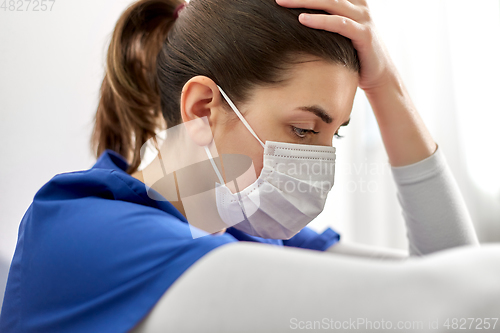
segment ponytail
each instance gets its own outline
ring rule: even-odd
[[[107,149],[113,150],[126,158],[129,163],[128,174],[136,172],[141,162],[140,149],[145,142],[166,126],[162,113],[156,69],[157,57],[171,27],[175,20],[173,16],[176,6],[182,2],[171,0],[140,0],[131,5],[120,17],[113,32],[107,55],[105,75],[100,90],[100,99],[94,119],[94,126],[91,138],[91,147],[97,159]]]

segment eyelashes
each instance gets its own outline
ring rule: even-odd
[[[291,128],[292,133],[296,136],[301,140],[305,139],[306,138],[308,134],[318,134],[319,132],[309,129],[305,129],[296,127],[294,126],[289,127]],[[344,138],[344,136],[338,134],[338,132],[334,134],[335,139],[336,138]]]
[[[306,138],[307,134],[317,134],[320,132],[313,131],[315,130],[299,128],[294,126],[291,126],[292,131],[295,135],[301,139],[302,139]]]

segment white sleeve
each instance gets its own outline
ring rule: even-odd
[[[409,258],[407,251],[403,250],[375,246],[369,245],[353,242],[346,242],[341,238],[339,242],[335,243],[324,251],[327,253],[330,253],[351,256],[372,259],[377,260],[405,260]]]
[[[130,333],[183,332],[271,332],[275,333],[304,331],[343,331],[370,332],[379,331],[443,333],[471,327],[492,331],[499,331],[500,297],[500,244],[487,244],[481,247],[465,247],[455,248],[420,257],[411,257],[404,261],[384,261],[327,254],[318,251],[250,242],[236,242],[224,245],[210,252],[195,263],[169,288],[149,314],[133,329]]]
[[[419,256],[454,247],[469,245],[479,245],[475,230],[469,213],[459,188],[442,151],[439,146],[432,155],[425,159],[410,165],[398,167],[391,167],[392,173],[397,189],[397,197],[402,209],[402,214],[406,224],[409,243],[409,252],[411,256]]]

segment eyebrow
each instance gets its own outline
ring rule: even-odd
[[[349,123],[351,119],[350,117],[347,121],[340,125],[340,127],[347,126]]]
[[[330,117],[324,109],[319,106],[315,105],[311,106],[306,106],[298,107],[297,109],[313,113],[318,117],[324,122],[329,124],[333,121],[332,117]],[[350,121],[350,117],[346,122],[343,123],[340,127],[348,125]]]

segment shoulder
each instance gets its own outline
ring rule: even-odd
[[[161,296],[180,275],[199,259],[217,247],[238,241],[229,235],[206,236],[193,239],[189,224],[178,217],[149,203],[140,191],[108,170],[98,170],[93,172],[86,171],[57,175],[38,192],[21,223],[18,242],[6,292],[7,312],[14,314],[22,311],[23,322],[17,321],[18,325],[32,326],[40,315],[44,318],[46,330],[88,331],[117,331],[131,327],[151,309]],[[8,300],[17,300],[14,304]]]
[[[193,239],[189,224],[179,218],[178,213],[169,203],[160,203],[148,198],[146,192],[135,183],[131,182],[129,177],[113,170],[101,169],[93,169],[84,171],[56,175],[35,196],[30,212],[24,222],[24,242],[31,244],[43,244],[43,249],[52,249],[51,253],[62,255],[80,257],[88,264],[107,261],[127,255],[131,257],[138,255],[145,255],[144,261],[157,255],[166,258],[167,254],[172,253],[179,255],[184,251],[196,249],[203,251],[234,240],[230,235],[208,236]],[[48,257],[44,260],[52,260]]]

